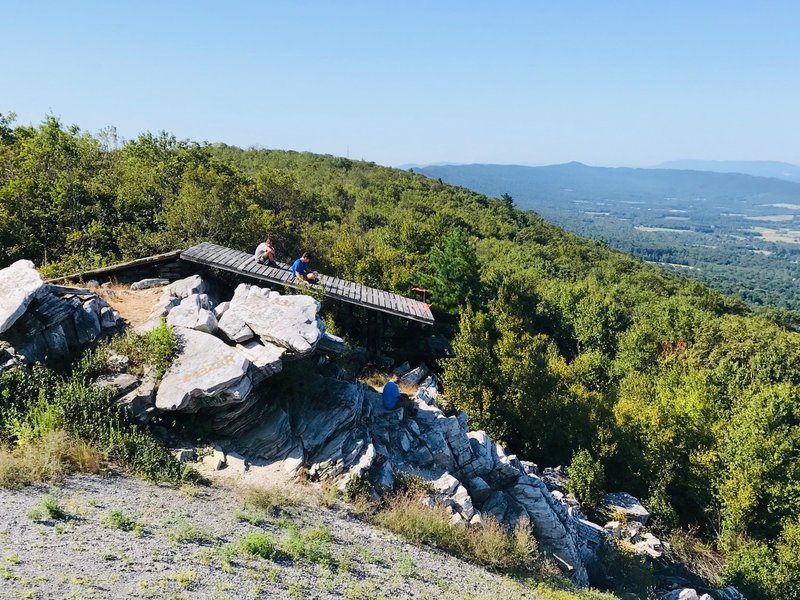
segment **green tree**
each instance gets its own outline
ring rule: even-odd
[[[477,304],[480,300],[480,273],[475,249],[470,243],[466,232],[460,228],[454,228],[444,238],[439,246],[431,250],[429,261],[431,274],[423,277],[424,283],[431,292],[435,306],[441,310],[455,314],[461,306]]]

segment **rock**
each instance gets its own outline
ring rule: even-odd
[[[472,517],[469,522],[470,526],[475,526],[484,524],[483,523],[482,515],[480,512],[476,511]]]
[[[384,492],[391,491],[394,485],[394,477],[391,462],[386,461],[381,467],[377,475],[374,480],[374,484],[377,489]]]
[[[155,376],[153,372],[146,373],[137,387],[117,400],[118,404],[125,407],[134,420],[141,423],[148,423],[157,412],[155,407],[156,385]]]
[[[219,320],[225,312],[229,309],[230,305],[230,301],[225,301],[216,306],[213,310],[215,317]]]
[[[117,322],[119,318],[119,314],[109,306],[105,306],[100,309],[100,324],[103,329],[111,329],[117,327]]]
[[[140,381],[137,376],[126,373],[121,373],[114,375],[107,375],[99,377],[95,382],[96,386],[106,389],[110,389],[115,396],[126,394],[138,386]]]
[[[716,590],[716,594],[719,600],[746,600],[745,596],[740,593],[738,589],[733,586],[729,586],[722,589]]]
[[[177,461],[183,463],[196,461],[197,454],[194,448],[188,448],[186,449],[178,449],[173,451],[173,455]]]
[[[709,594],[705,593],[701,595],[700,595],[698,600],[714,600],[714,598]]]
[[[452,454],[444,436],[438,429],[432,429],[420,435],[421,441],[426,445],[433,458],[434,463],[439,467],[443,469],[449,469],[453,467],[454,463]]]
[[[69,348],[64,330],[62,326],[59,325],[51,327],[42,332],[42,336],[45,341],[46,351],[46,356],[66,356],[69,352]]]
[[[261,382],[282,370],[282,357],[286,350],[269,343],[263,344],[257,340],[250,340],[235,347],[250,361],[253,372],[251,375],[254,385],[260,384]]]
[[[428,405],[434,404],[439,393],[438,386],[438,379],[433,375],[431,375],[422,382],[415,396],[418,401],[423,402]]]
[[[97,298],[93,298],[82,303],[81,310],[73,312],[73,322],[76,332],[78,343],[84,345],[92,341],[101,333],[100,314],[100,306]]]
[[[156,287],[160,287],[170,284],[169,279],[159,278],[148,278],[141,280],[134,283],[130,286],[130,289],[135,290],[139,290],[148,289]]]
[[[200,275],[192,275],[192,276],[173,282],[168,289],[170,295],[180,299],[185,298],[194,294],[202,294],[206,293],[208,289],[206,284]]]
[[[170,326],[177,327],[183,327],[213,334],[217,332],[218,326],[217,320],[213,313],[208,309],[209,303],[208,297],[204,294],[193,294],[183,299],[178,306],[170,310],[167,317],[167,322]]]
[[[475,476],[482,477],[487,476],[493,468],[494,464],[494,460],[492,454],[494,449],[494,445],[488,435],[483,431],[476,431],[467,433],[472,452],[473,460],[464,470]]]
[[[448,497],[453,495],[460,485],[459,480],[454,477],[449,473],[445,471],[436,479],[430,482],[435,492],[443,496],[447,496]]]
[[[678,600],[698,600],[698,596],[696,590],[689,588],[685,588],[680,592],[678,596]]]
[[[224,469],[226,466],[225,454],[219,449],[214,449],[212,453],[208,455],[204,456],[202,460],[203,464],[207,465],[213,470],[218,471]]]
[[[452,497],[452,501],[454,502],[454,508],[463,516],[465,520],[469,521],[475,513],[475,512],[472,500],[465,486],[459,485]]]
[[[462,425],[462,421],[456,416],[439,419],[437,421],[450,449],[453,458],[457,467],[462,468],[471,462],[473,458],[469,439],[466,432],[466,423]]]
[[[467,488],[475,502],[479,506],[481,506],[487,498],[491,495],[492,491],[488,484],[480,477],[471,477],[467,482]]]
[[[639,554],[650,556],[652,558],[660,558],[663,554],[664,548],[660,540],[650,533],[644,533],[640,535],[640,541],[633,545],[633,550]]]
[[[565,470],[561,465],[553,468],[545,468],[542,474],[542,479],[551,491],[556,490],[562,493],[566,493],[567,474]]]
[[[159,387],[156,398],[156,407],[163,410],[175,410],[189,412],[196,412],[203,407],[218,406],[243,402],[250,393],[253,384],[247,374],[250,363],[247,358],[212,335],[194,330],[179,327],[174,329],[179,341],[180,354],[167,371]]]
[[[649,519],[650,515],[648,511],[642,506],[638,499],[624,492],[617,492],[606,494],[601,501],[599,511],[610,518],[617,514],[623,515],[628,522],[635,521],[645,525]]]
[[[36,298],[45,294],[44,282],[31,261],[25,260],[19,260],[4,269],[0,269],[0,333],[7,331],[25,311],[31,302]]]
[[[100,283],[96,280],[92,279],[88,281],[85,284],[86,287],[91,289],[100,287]]]
[[[306,355],[313,351],[324,332],[324,326],[317,316],[319,304],[314,298],[304,295],[283,296],[275,292],[240,283],[236,290],[229,309],[224,314],[220,320],[220,327],[227,337],[233,341],[239,342],[247,340],[245,326],[262,340],[280,346],[297,355]]]
[[[609,533],[609,534],[618,539],[622,538],[621,531],[621,525],[619,521],[609,521],[604,525],[603,529]]]
[[[347,351],[347,345],[341,337],[335,336],[327,332],[325,332],[319,340],[317,346],[317,350],[334,354],[341,354]]]
[[[403,375],[400,379],[401,383],[414,386],[419,385],[428,374],[430,372],[426,365],[423,363],[416,368]]]

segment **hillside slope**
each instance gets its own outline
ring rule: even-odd
[[[611,246],[662,265],[753,303],[800,309],[800,294],[796,282],[800,277],[800,202],[800,183],[737,173],[707,172],[696,170],[611,168],[592,167],[578,163],[540,167],[529,167],[509,165],[457,165],[424,167],[414,170],[430,177],[495,196],[510,194],[519,208],[536,211],[547,219],[577,233],[606,241]]]

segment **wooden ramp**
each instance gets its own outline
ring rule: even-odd
[[[320,275],[320,283],[310,286],[302,282],[292,280],[291,266],[278,262],[278,267],[271,267],[255,262],[253,255],[207,242],[204,242],[180,253],[181,260],[204,265],[272,284],[298,289],[324,289],[325,297],[426,324],[434,324],[434,319],[428,305],[419,301],[331,276]]]

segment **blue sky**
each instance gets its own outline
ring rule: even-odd
[[[19,123],[37,123],[49,112],[92,132],[113,124],[124,139],[145,131],[168,130],[180,138],[347,155],[390,165],[441,161],[546,164],[575,160],[600,165],[648,165],[680,158],[800,161],[800,2],[460,2],[300,1],[270,2],[7,2],[0,0],[0,113],[17,112]]]

